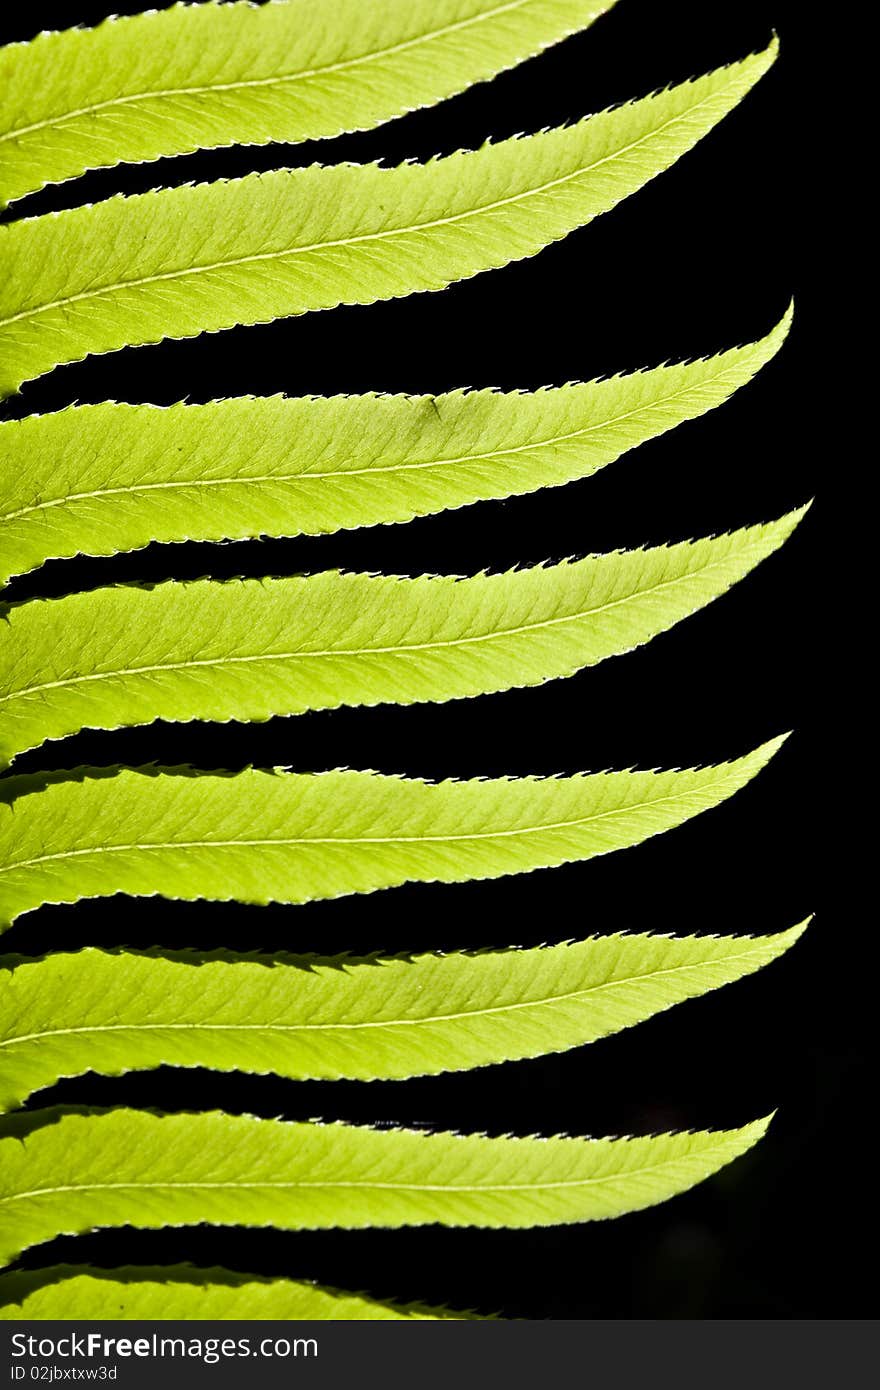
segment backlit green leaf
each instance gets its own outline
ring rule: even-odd
[[[572,673],[648,641],[721,594],[785,540],[803,513],[795,512],[778,521],[694,543],[596,556],[579,561],[464,579],[434,576],[411,579],[330,572],[307,577],[111,587],[59,599],[31,601],[5,611],[0,628],[0,753],[6,758],[87,727],[112,728],[164,720],[257,720],[343,705],[436,702],[536,684]]]
[[[805,924],[768,937],[613,935],[532,950],[420,957],[368,963],[203,960],[196,956],[115,955],[92,949],[14,964],[0,972],[0,1107],[9,1109],[62,1078],[91,1071],[108,1076],[164,1064],[273,1074],[299,1079],[395,1079],[474,1067],[573,1048],[637,1023],[673,1005],[751,973],[786,951],[805,929]]]
[[[276,1121],[214,1113],[158,1116],[144,1112],[120,1110],[102,1114],[38,1112],[0,1141],[0,1261],[9,1262],[24,1250],[58,1236],[123,1225],[144,1228],[210,1224],[294,1229],[393,1227],[438,1223],[449,1226],[514,1227],[548,1226],[613,1217],[658,1203],[697,1184],[752,1146],[765,1133],[767,1119],[737,1129],[620,1139],[504,1138]]]
[[[765,339],[709,358],[597,381],[526,393],[459,391],[431,397],[244,398],[167,408],[106,402],[0,424],[0,582],[40,566],[46,559],[134,550],[156,541],[215,540],[322,533],[413,518],[486,499],[520,494],[586,477],[638,444],[720,404],[777,352],[790,322],[789,314]]]
[[[222,1269],[175,1265],[159,1268],[86,1269],[73,1266],[57,1266],[44,1270],[20,1272],[0,1276],[0,1320],[274,1320],[295,1321],[328,1320],[471,1320],[475,1315],[409,1305],[387,1303],[303,1282],[238,1275]]]
[[[81,781],[23,777],[6,782],[7,794],[20,793],[12,803],[0,804],[0,923],[36,907],[123,892],[138,896],[296,903],[395,886],[408,881],[454,882],[496,877],[579,860],[633,845],[725,800],[754,776],[781,745],[778,738],[738,760],[701,769],[431,783],[356,771],[303,774],[251,770],[232,776],[154,774],[149,771],[83,772]]]

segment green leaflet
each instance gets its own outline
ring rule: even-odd
[[[367,303],[433,289],[528,256],[606,211],[675,161],[739,101],[775,59],[775,42],[766,51],[726,68],[571,126],[452,155],[423,165],[309,167],[121,198],[0,227],[0,257],[7,270],[0,296],[0,395],[57,366],[96,353],[349,303]]]
[[[0,1275],[0,1320],[292,1320],[474,1320],[475,1314],[388,1303],[307,1283],[235,1274],[218,1268],[203,1269],[182,1265],[157,1268],[85,1269],[74,1266],[56,1266],[43,1270]]]
[[[532,1227],[604,1219],[653,1205],[693,1186],[750,1148],[766,1131],[766,1118],[739,1129],[620,1139],[516,1138],[360,1128],[340,1124],[292,1123],[213,1113],[159,1116],[127,1109],[101,1114],[37,1112],[0,1140],[0,1262],[8,1262],[25,1250],[57,1236],[122,1225],[148,1229],[201,1223],[298,1229],[392,1227],[438,1223],[449,1226]]]
[[[69,902],[121,892],[138,896],[295,903],[394,886],[409,881],[453,882],[494,877],[585,859],[637,843],[723,801],[750,780],[781,745],[778,738],[738,760],[703,769],[430,783],[357,771],[302,774],[251,770],[232,776],[83,771],[80,780],[17,778],[5,786],[21,793],[13,803],[0,804],[0,924],[42,904]]]
[[[0,1107],[10,1109],[61,1078],[92,1071],[104,1076],[167,1065],[267,1073],[298,1079],[398,1079],[536,1056],[578,1046],[637,1023],[677,1003],[752,973],[785,952],[805,930],[806,923],[768,937],[685,937],[619,934],[545,948],[354,963],[234,961],[108,953],[93,949],[15,964],[0,972]]]
[[[6,758],[87,727],[114,728],[165,719],[259,720],[335,706],[446,701],[559,678],[644,643],[722,593],[785,540],[803,513],[797,511],[773,523],[691,543],[598,556],[559,565],[465,578],[429,576],[413,579],[329,572],[306,577],[160,584],[151,589],[123,585],[51,600],[34,600],[4,611],[0,634],[0,755]]]
[[[790,323],[790,312],[766,339],[709,358],[597,381],[526,393],[458,391],[434,397],[246,398],[166,408],[109,403],[70,408],[54,414],[0,423],[0,583],[40,566],[46,559],[133,551],[155,541],[214,540],[322,533],[413,518],[486,499],[520,494],[586,477],[636,445],[720,404],[759,370],[779,349]]]
[[[595,20],[614,0],[338,0],[280,0],[261,6],[209,2],[106,21],[94,29],[40,34],[34,41],[0,49],[0,202],[18,198],[47,184],[72,178],[89,169],[239,143],[297,142],[375,126],[393,117],[439,101],[520,62]]]

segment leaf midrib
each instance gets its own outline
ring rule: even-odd
[[[275,85],[289,85],[318,76],[324,76],[379,60],[421,45],[530,4],[534,0],[509,0],[491,10],[413,37],[400,43],[323,66],[260,79],[243,80],[229,83],[211,83],[185,88],[158,89],[116,97],[61,113],[27,126],[18,127],[0,135],[0,144],[44,129],[61,127],[82,117],[115,107],[158,99],[200,95],[215,92],[229,92]]]
[[[353,1022],[292,1024],[282,1023],[251,1024],[185,1023],[166,1023],[110,1024],[50,1029],[0,1040],[0,1048],[44,1039],[85,1034],[118,1032],[127,1033],[176,1031],[289,1032],[356,1031],[361,1029],[394,1028],[405,1026],[424,1026],[554,1005],[669,975],[676,975],[745,959],[762,952],[762,948],[756,944],[748,949],[723,956],[610,979],[575,990],[534,999],[417,1018],[399,1018]]]
[[[488,1183],[484,1184],[383,1182],[375,1180],[345,1180],[235,1181],[82,1183],[39,1188],[0,1197],[0,1204],[36,1197],[75,1193],[114,1191],[166,1190],[171,1191],[234,1190],[341,1189],[457,1193],[485,1193],[513,1191],[534,1192],[612,1184],[679,1166],[694,1159],[702,1159],[720,1149],[726,1150],[728,1144],[723,1140],[719,1143],[709,1143],[695,1153],[677,1155],[652,1164],[587,1178],[523,1183]],[[235,1221],[228,1224],[242,1224]]]
[[[605,164],[620,158],[660,135],[670,127],[685,120],[720,95],[716,89],[630,143],[620,147],[603,157],[557,178],[509,197],[444,217],[400,227],[275,251],[257,253],[135,278],[104,285],[42,304],[7,317],[0,320],[0,329],[74,303],[110,295],[124,290],[264,261],[281,260],[317,251],[331,250],[423,231],[464,221],[540,195],[591,172]],[[650,96],[642,100],[648,102],[655,99]]]

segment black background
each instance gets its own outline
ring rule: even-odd
[[[10,587],[16,599],[125,580],[290,573],[330,567],[461,573],[716,532],[778,515],[812,497],[823,347],[822,294],[816,279],[816,188],[801,150],[810,125],[809,7],[768,0],[722,5],[699,0],[623,0],[591,30],[496,81],[374,132],[315,145],[234,150],[95,174],[16,205],[17,216],[154,186],[320,160],[420,158],[578,117],[761,49],[778,29],[783,56],[757,90],[690,154],[619,208],[533,259],[435,294],[114,354],[53,372],[3,409],[13,416],[101,398],[158,402],[269,392],[437,391],[463,385],[531,388],[709,353],[765,334],[796,295],[796,323],[784,352],[726,406],[643,447],[584,483],[397,526],[317,539],[159,548],[128,557],[52,564]],[[31,1251],[24,1264],[196,1261],[532,1318],[851,1317],[866,1313],[842,1137],[864,1111],[864,1080],[843,967],[843,913],[824,911],[792,954],[756,976],[609,1039],[560,1056],[405,1083],[298,1083],[167,1070],[116,1080],[90,1077],[61,1084],[33,1101],[229,1110],[521,1133],[601,1134],[741,1123],[779,1106],[768,1140],[714,1180],[660,1207],[610,1223],[519,1233],[442,1230],[310,1234],[208,1230],[104,1233]],[[169,726],[74,738],[21,760],[21,769],[106,762],[189,761],[202,768],[291,764],[302,771],[346,764],[432,777],[691,764],[736,756],[786,728],[796,734],[759,778],[724,806],[646,845],[589,863],[489,884],[422,886],[295,909],[115,901],[39,910],[6,937],[9,949],[30,953],[88,943],[363,952],[538,944],[618,928],[759,933],[784,928],[816,909],[823,850],[818,738],[827,645],[816,640],[816,607],[827,572],[822,497],[786,547],[722,599],[641,650],[550,686],[435,707],[324,712],[250,727]],[[106,14],[105,3],[31,4],[4,19],[6,40]]]

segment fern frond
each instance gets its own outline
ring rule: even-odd
[[[432,397],[385,396],[240,399],[166,408],[106,402],[0,424],[0,584],[51,559],[134,551],[153,542],[209,541],[321,533],[410,519],[484,500],[531,492],[588,476],[630,449],[722,403],[776,354],[788,330],[790,313],[765,339],[712,357],[587,383],[526,393],[458,391]]]
[[[548,1055],[591,1042],[755,971],[790,949],[806,924],[764,938],[617,934],[533,949],[395,957],[310,956],[82,949],[6,960],[0,971],[0,1237],[0,1266],[49,1240],[111,1228],[268,1227],[291,1231],[432,1225],[519,1229],[609,1219],[665,1200],[704,1180],[760,1140],[771,1117],[734,1129],[625,1138],[495,1137],[210,1113],[24,1108],[36,1092],[87,1073],[113,1077],[164,1065],[310,1080],[399,1080]],[[734,108],[776,59],[775,39],[763,53],[581,121],[419,163],[310,166],[149,192],[0,224],[0,400],[54,368],[121,349],[433,291],[533,256],[615,206],[676,162]],[[47,740],[162,721],[261,721],[314,710],[461,699],[559,679],[650,640],[722,594],[785,541],[806,510],[718,537],[468,578],[348,573],[118,586],[0,606],[0,769]],[[112,555],[154,544],[308,535],[395,522],[582,479],[642,442],[718,405],[776,353],[791,314],[764,340],[710,359],[532,392],[453,391],[441,396],[251,397],[164,408],[108,402],[0,424],[0,584],[51,559]],[[362,771],[90,767],[0,776],[0,931],[41,906],[123,895],[290,906],[413,883],[462,883],[573,863],[636,845],[722,803],[758,773],[785,739],[713,767],[432,782]],[[0,205],[88,171],[231,145],[299,141],[364,130],[485,80],[587,26],[615,0],[277,0],[265,5],[204,0],[0,48]],[[182,1266],[104,1271],[68,1265],[0,1277],[0,1318],[459,1320],[475,1316],[278,1279]]]
[[[303,0],[220,4],[210,1],[108,20],[93,28],[46,34],[0,51],[0,202],[6,202],[95,168],[144,161],[227,145],[302,141],[370,128],[414,109],[431,105],[526,59],[594,21],[614,0],[369,0],[333,0],[332,4]]]
[[[199,1269],[188,1264],[156,1268],[125,1267],[111,1270],[63,1265],[0,1275],[0,1320],[269,1320],[479,1320],[476,1314],[412,1304],[398,1304],[302,1282],[236,1274],[220,1268]]]
[[[163,720],[259,720],[337,706],[442,701],[542,683],[639,646],[711,601],[782,544],[803,514],[799,511],[766,525],[674,546],[615,553],[558,565],[462,579],[434,576],[412,579],[333,572],[281,579],[166,583],[150,589],[122,585],[51,600],[34,600],[6,610],[0,630],[0,756],[6,758],[87,727],[108,729]]]
[[[314,167],[252,175],[239,179],[119,198],[0,227],[0,255],[7,271],[0,295],[0,395],[53,368],[95,353],[349,304],[365,304],[444,286],[531,255],[614,206],[670,165],[733,108],[775,59],[775,42],[765,52],[700,78],[567,127],[460,153],[422,165]]]
[[[496,877],[585,859],[635,844],[725,800],[761,769],[782,743],[778,738],[738,760],[702,769],[431,783],[357,771],[304,774],[250,770],[231,777],[127,770],[114,774],[83,772],[81,780],[16,779],[17,800],[0,805],[0,924],[39,906],[123,893],[174,898],[296,903],[395,886],[408,881],[452,882]]]
[[[341,1124],[293,1123],[214,1113],[158,1116],[129,1109],[100,1114],[37,1112],[0,1142],[0,1261],[7,1263],[26,1249],[56,1237],[123,1225],[150,1229],[201,1223],[293,1229],[392,1227],[432,1224],[523,1228],[610,1218],[655,1204],[692,1187],[747,1150],[764,1134],[769,1120],[762,1119],[738,1129],[618,1139],[517,1138],[361,1128]]]
[[[750,974],[784,953],[800,937],[807,923],[767,937],[686,937],[616,934],[553,947],[363,963],[273,963],[108,953],[92,949],[15,964],[0,972],[0,1108],[12,1109],[38,1090],[87,1071],[109,1076],[166,1065],[271,1074],[297,1079],[396,1079],[471,1068],[574,1048],[640,1022],[680,1002]]]

